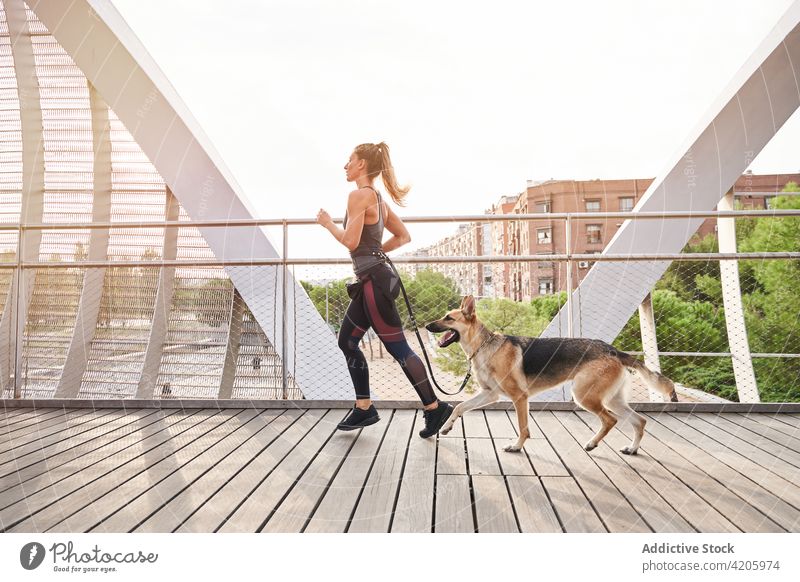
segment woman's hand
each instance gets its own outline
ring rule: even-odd
[[[328,212],[323,209],[320,209],[317,215],[316,222],[326,228],[328,228],[333,222]]]

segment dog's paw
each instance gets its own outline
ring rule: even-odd
[[[597,445],[590,442],[588,442],[584,447],[584,448],[586,451],[590,451],[596,448],[597,446]]]
[[[507,445],[502,449],[506,452],[519,452],[521,451],[521,447],[515,444],[513,445]]]
[[[626,455],[637,455],[637,449],[631,449],[630,447],[626,447],[620,451],[622,453]]]
[[[440,428],[439,434],[442,435],[447,435],[452,429],[453,428],[452,425],[450,426],[446,426],[441,429]]]

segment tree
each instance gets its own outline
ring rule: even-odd
[[[800,263],[796,260],[772,260],[740,262],[740,269],[752,284],[744,298],[745,316],[751,352],[800,354]],[[761,397],[764,401],[800,401],[800,358],[770,358],[766,359],[754,359],[754,367]],[[800,251],[800,219],[792,217],[758,218],[748,237],[740,242],[739,248],[744,252]],[[800,209],[800,196],[782,196],[774,198],[772,207],[778,209]],[[788,183],[785,191],[798,192],[800,188],[794,183]]]
[[[304,283],[304,288],[309,285],[308,293],[311,300],[317,309],[323,319],[327,319],[328,324],[337,332],[340,328],[350,301],[346,288],[346,283],[351,280],[348,278],[330,282],[326,285],[321,285],[315,286]]]
[[[681,261],[673,263],[657,286],[653,296],[659,351],[726,352],[730,350],[725,319],[718,261]],[[800,353],[800,266],[796,260],[738,261],[749,346],[752,352],[779,353]],[[738,399],[730,357],[662,357],[662,371],[677,381],[732,400]],[[800,251],[800,220],[793,217],[736,219],[738,249],[743,252]],[[755,358],[753,363],[761,399],[765,401],[800,401],[800,358]],[[638,314],[634,314],[614,343],[618,348],[630,351],[642,350]],[[703,239],[690,242],[683,252],[716,252],[718,245],[715,235],[709,235]],[[772,200],[772,208],[800,208],[800,197],[780,196]],[[790,183],[785,190],[793,192],[800,191],[796,184]]]
[[[418,272],[413,279],[403,274],[401,276],[418,325],[423,326],[430,322],[440,318],[448,311],[456,308],[460,305],[461,297],[455,282],[442,274],[429,269],[425,269]],[[397,298],[400,305],[400,312],[406,329],[411,329],[412,325],[408,316],[402,298]]]

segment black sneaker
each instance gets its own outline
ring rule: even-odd
[[[419,436],[423,438],[428,438],[436,434],[449,418],[454,409],[449,403],[439,401],[438,408],[430,410],[423,410],[425,422],[425,428],[419,432]]]
[[[371,405],[367,410],[363,410],[357,407],[353,408],[350,413],[343,421],[339,423],[337,427],[339,430],[348,431],[364,427],[377,423],[381,419],[373,405]]]

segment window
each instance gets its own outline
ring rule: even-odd
[[[551,212],[551,208],[550,201],[540,201],[536,203],[536,213],[547,213]]]
[[[768,209],[774,209],[774,198],[776,197],[766,197],[764,198],[765,208]]]
[[[548,279],[540,278],[538,281],[538,285],[539,289],[538,291],[540,295],[545,295],[553,293],[553,279]]]
[[[552,237],[551,228],[541,228],[537,230],[537,240],[538,244],[550,244],[552,241]]]
[[[597,244],[602,243],[601,230],[601,224],[588,224],[587,227],[587,243],[592,244]]]
[[[600,212],[600,200],[586,200],[585,202],[586,208],[586,212]]]
[[[621,197],[619,200],[620,207],[620,211],[625,212],[629,212],[633,210],[634,204],[634,197]]]
[[[551,261],[537,261],[538,269],[553,269],[555,264]],[[550,253],[544,252],[546,253],[537,253],[546,255]]]

